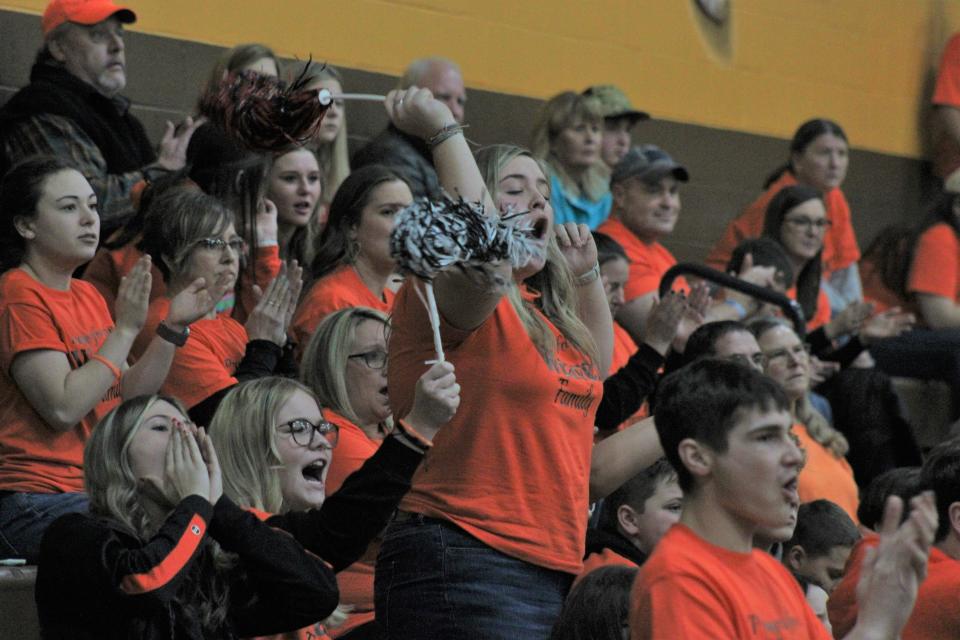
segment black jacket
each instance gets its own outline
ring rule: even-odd
[[[408,487],[422,456],[389,436],[377,451],[319,509],[271,516],[264,522],[223,497],[213,508],[203,499],[192,495],[179,504],[156,537],[145,543],[90,515],[72,514],[57,519],[43,538],[36,594],[44,638],[230,638],[256,636],[303,628],[325,618],[336,606],[339,596],[334,573],[360,559],[372,539],[382,531]],[[197,517],[210,523],[207,534],[240,558],[237,568],[230,572],[230,604],[226,623],[213,633],[201,630],[190,600],[210,570],[209,545],[202,544],[188,554],[180,543],[196,535],[191,529]],[[160,586],[144,592],[137,586]],[[153,580],[167,576],[162,584]]]
[[[99,149],[107,165],[108,173],[115,174],[138,170],[155,161],[155,153],[140,121],[131,114],[129,101],[122,97],[110,98],[103,96],[91,85],[58,66],[38,62],[31,70],[30,84],[18,91],[0,110],[0,139],[8,128],[29,117],[45,114],[60,116],[70,120],[88,136]],[[8,159],[0,164],[0,173],[7,168],[4,164],[11,164],[18,159]]]
[[[366,145],[356,152],[351,160],[351,165],[354,170],[366,165],[375,164],[385,165],[400,174],[408,184],[415,199],[425,197],[436,199],[441,193],[438,177],[432,163],[430,151],[422,140],[401,132],[391,124]]]
[[[255,515],[239,508],[224,496],[213,506],[206,499],[193,495],[180,502],[154,537],[146,542],[118,528],[116,524],[85,514],[62,515],[47,530],[42,541],[35,595],[43,637],[51,639],[121,638],[156,639],[231,639],[299,629],[326,617],[337,605],[339,594],[334,574],[322,560],[306,552],[291,536],[259,521]],[[217,541],[224,550],[237,555],[237,565],[225,572],[228,602],[226,619],[214,628],[204,628],[199,617],[200,599],[213,593],[213,552],[208,537]]]

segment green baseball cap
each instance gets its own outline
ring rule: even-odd
[[[615,85],[605,84],[607,85],[595,85],[588,88],[583,92],[584,96],[592,99],[605,119],[626,118],[630,119],[632,124],[650,118],[649,114],[635,108],[630,102],[628,97]]]

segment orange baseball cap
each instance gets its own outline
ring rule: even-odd
[[[128,8],[114,4],[111,0],[52,0],[47,6],[42,17],[42,27],[43,35],[47,36],[52,30],[66,22],[72,22],[85,25],[92,25],[103,21],[110,17],[115,15],[120,22],[128,24],[136,21],[136,14]]]

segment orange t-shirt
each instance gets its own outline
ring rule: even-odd
[[[960,588],[960,562],[933,546],[928,559],[927,577],[920,585],[915,606],[900,636],[904,640],[960,640],[960,607],[957,602]],[[850,631],[856,622],[858,611],[855,591],[861,575],[862,564],[866,550],[879,544],[879,536],[873,534],[860,540],[854,548],[846,567],[846,573],[828,601],[828,612],[836,637],[842,637]]]
[[[808,332],[812,331],[829,322],[831,315],[831,311],[829,299],[822,287],[818,289],[817,305],[815,313],[812,318],[807,319],[806,328]],[[784,293],[790,299],[796,301],[797,297],[796,287],[792,287]]]
[[[657,293],[661,279],[668,269],[677,263],[674,257],[660,242],[645,243],[629,230],[618,218],[608,218],[597,230],[606,234],[618,242],[623,248],[630,262],[628,280],[624,287],[624,299],[628,302],[652,292]],[[674,280],[671,290],[686,291],[690,289],[682,277]]]
[[[745,239],[761,237],[768,204],[782,188],[797,184],[797,179],[791,172],[787,171],[756,200],[752,203],[736,218],[730,222],[724,234],[705,259],[709,267],[724,271],[737,245]],[[842,191],[837,187],[824,194],[825,206],[831,225],[825,236],[822,256],[824,277],[828,277],[830,273],[856,263],[860,258],[860,251],[852,225],[850,208]]]
[[[939,223],[932,226],[921,234],[916,246],[909,276],[907,288],[909,292],[930,294],[946,298],[955,302],[960,301],[960,240],[951,226],[946,223]]]
[[[144,254],[136,248],[136,240],[118,249],[112,250],[100,248],[92,261],[87,264],[83,274],[83,279],[93,284],[103,297],[113,316],[116,297],[122,278],[128,274]],[[162,275],[156,265],[151,266],[152,284],[150,294],[150,301],[163,296],[167,290]]]
[[[77,369],[90,360],[91,355],[97,353],[114,326],[104,300],[92,285],[81,280],[72,280],[68,292],[47,287],[19,268],[8,271],[0,277],[0,490],[43,493],[78,492],[83,490],[82,460],[84,444],[100,419],[120,402],[119,381],[110,387],[101,399],[77,425],[65,432],[57,432],[42,419],[22,393],[11,375],[11,365],[18,354],[34,350],[50,350],[64,353],[71,369]]]
[[[632,355],[637,351],[638,347],[627,331],[619,324],[619,323],[613,322],[613,334],[614,340],[612,361],[608,376],[613,374],[626,365]]]
[[[857,513],[859,502],[859,491],[853,476],[852,469],[845,458],[838,458],[825,447],[811,438],[805,426],[798,423],[793,425],[793,432],[798,437],[801,447],[806,451],[806,463],[799,476],[798,483],[798,490],[801,502],[808,502],[820,499],[827,499],[841,507],[854,522],[858,522]]]
[[[177,349],[166,380],[160,392],[180,399],[187,408],[191,408],[215,393],[237,383],[234,373],[245,353],[248,336],[244,327],[224,312],[215,318],[198,320],[190,326],[190,335],[185,345]]]
[[[960,34],[954,34],[948,42],[942,54],[931,104],[960,108]],[[960,167],[960,149],[947,132],[939,115],[934,109],[931,136],[933,146],[932,159],[936,175],[944,178]]]
[[[895,307],[907,310],[911,309],[911,304],[901,298],[884,284],[880,273],[876,265],[872,260],[865,258],[859,262],[864,301],[873,304],[875,313],[879,313]]]
[[[344,265],[317,281],[301,301],[291,324],[290,331],[300,350],[304,349],[316,328],[326,316],[340,309],[363,306],[389,313],[393,304],[394,294],[388,288],[383,291],[382,298],[369,289],[352,266]]]
[[[780,563],[766,552],[754,549],[749,553],[734,552],[705,541],[683,524],[675,524],[663,537],[641,569],[631,594],[630,627],[632,640],[660,639],[711,640],[725,639],[755,640],[830,640],[830,635],[808,605],[798,583]]]
[[[604,548],[602,552],[589,554],[584,561],[582,570],[575,580],[574,585],[581,580],[588,574],[597,569],[608,566],[624,566],[636,569],[639,565],[627,558],[608,548]]]
[[[830,595],[827,605],[829,617],[835,638],[842,638],[848,634],[856,624],[858,613],[858,607],[856,597],[856,588],[860,578],[860,569],[867,549],[877,546],[880,540],[878,534],[868,534],[856,542],[847,561],[843,577]]]
[[[557,340],[556,350],[545,358],[538,351],[507,297],[502,298],[491,315],[473,331],[458,330],[441,320],[441,333],[447,358],[455,365],[462,401],[454,418],[438,432],[399,508],[450,521],[495,550],[515,558],[549,569],[578,574],[582,567],[589,502],[588,490],[594,419],[602,392],[601,375],[593,363],[548,323]],[[394,416],[406,416],[412,407],[416,383],[434,356],[432,332],[425,307],[411,287],[423,285],[415,278],[407,278],[395,301],[389,351],[388,385]]]
[[[361,625],[374,619],[374,572],[376,556],[379,549],[379,540],[374,540],[361,559],[337,574],[337,580],[340,591],[340,604],[354,607],[343,624],[328,629],[329,636],[336,638]],[[380,447],[382,440],[370,439],[363,430],[329,408],[324,408],[324,417],[339,427],[339,438],[326,479],[326,494],[330,495],[338,491],[348,476],[359,469]]]

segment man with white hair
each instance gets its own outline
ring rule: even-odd
[[[383,164],[397,171],[408,184],[415,198],[438,195],[440,191],[439,183],[432,162],[429,146],[424,141],[401,132],[391,124],[354,155],[351,166],[355,169],[368,164]],[[458,124],[463,123],[465,113],[466,93],[462,75],[456,63],[440,57],[430,57],[416,60],[408,66],[400,80],[399,88],[404,89],[413,86],[430,89],[436,99],[447,105]]]
[[[38,154],[54,155],[70,161],[85,175],[99,195],[102,237],[123,224],[133,211],[131,194],[137,184],[184,167],[186,148],[196,124],[189,118],[177,129],[169,121],[157,155],[138,119],[130,113],[130,101],[120,95],[126,84],[124,25],[136,22],[135,12],[110,0],[50,0],[42,17],[43,45],[31,70],[30,83],[13,96],[0,112],[0,175],[21,159]]]

